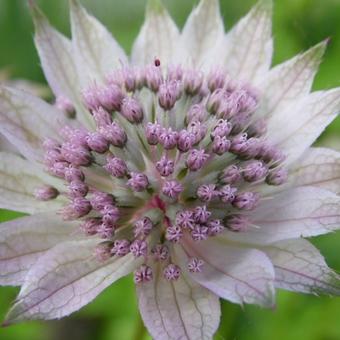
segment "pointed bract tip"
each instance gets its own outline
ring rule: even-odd
[[[206,5],[214,3],[215,6],[217,4],[218,6],[220,1],[218,0],[200,0],[199,4],[198,5],[198,6],[206,4],[208,4]]]
[[[328,37],[324,40],[327,47],[328,46],[330,45],[332,41],[332,37]]]
[[[218,0],[200,0],[198,4],[197,5],[196,9],[198,10],[209,11],[212,9],[219,11],[220,11],[220,1]]]
[[[318,60],[321,62],[321,60],[327,48],[329,43],[328,39],[326,39],[322,41],[313,46],[307,50],[304,54],[305,55],[310,55],[313,59]]]
[[[87,10],[82,4],[79,0],[68,0],[69,4],[70,11],[71,15],[71,17],[80,15],[81,16],[86,16],[88,15],[88,11]]]
[[[277,307],[277,304],[275,303],[274,302],[270,308],[272,311],[276,311]]]
[[[5,328],[11,325],[12,323],[8,320],[6,320],[1,323],[1,328]]]
[[[270,11],[272,11],[273,7],[273,1],[271,0],[259,0],[256,5],[256,6],[258,9],[262,9]]]
[[[28,6],[31,12],[33,13],[38,7],[35,1],[36,0],[27,0]]]
[[[35,1],[36,0],[28,0],[29,7],[34,23],[36,27],[37,28],[39,21],[47,20],[44,14]]]
[[[81,5],[79,1],[77,0],[69,0],[68,3],[69,1],[69,6],[70,8],[75,7],[81,7]]]
[[[164,7],[162,1],[160,0],[148,0],[146,8],[146,13],[155,13],[159,14],[163,12],[164,11]]]

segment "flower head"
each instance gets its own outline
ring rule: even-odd
[[[89,302],[105,288],[119,278],[133,271],[138,294],[140,312],[153,338],[211,339],[218,326],[220,313],[218,297],[240,304],[247,303],[273,306],[276,288],[309,292],[340,293],[339,277],[329,269],[316,249],[302,238],[326,233],[339,227],[340,215],[339,181],[335,171],[340,155],[334,151],[309,147],[340,109],[340,89],[308,93],[326,44],[322,43],[289,61],[270,69],[272,50],[270,1],[263,0],[225,36],[217,0],[201,0],[188,19],[181,34],[159,0],[150,0],[145,22],[134,45],[130,59],[101,24],[87,13],[77,0],[71,0],[72,41],[55,32],[35,4],[32,8],[36,29],[35,40],[46,77],[56,97],[56,108],[24,92],[4,87],[0,89],[1,134],[13,144],[21,155],[1,152],[1,164],[3,176],[1,207],[22,211],[33,215],[4,224],[0,237],[0,284],[22,285],[17,301],[8,314],[6,324],[36,318],[53,319],[67,315]]]

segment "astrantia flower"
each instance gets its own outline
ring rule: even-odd
[[[271,1],[262,1],[225,36],[217,0],[202,0],[191,14],[181,33],[158,0],[149,1],[145,22],[134,45],[130,59],[101,24],[84,10],[76,0],[71,0],[72,41],[57,33],[33,4],[32,9],[36,30],[35,40],[46,77],[57,99],[54,106],[19,90],[3,87],[0,92],[1,134],[16,147],[17,154],[1,151],[1,207],[24,212],[32,215],[2,224],[0,239],[0,283],[4,285],[21,285],[21,291],[5,322],[9,324],[29,319],[54,319],[70,314],[91,301],[104,289],[122,276],[134,272],[141,315],[151,335],[157,339],[210,339],[218,327],[220,314],[219,297],[241,304],[252,303],[270,307],[274,304],[275,288],[311,293],[340,294],[339,276],[328,268],[323,258],[311,244],[302,238],[327,233],[340,226],[339,170],[340,154],[333,150],[309,147],[336,115],[340,107],[340,88],[310,93],[312,82],[327,43],[323,42],[304,53],[272,69]]]

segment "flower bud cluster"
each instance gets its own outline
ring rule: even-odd
[[[246,232],[251,224],[249,212],[255,209],[261,201],[262,185],[284,185],[288,176],[284,163],[285,155],[266,138],[266,122],[254,115],[259,103],[259,95],[250,86],[240,84],[229,78],[225,71],[216,69],[207,74],[175,65],[169,66],[166,71],[157,58],[153,64],[138,68],[125,65],[111,73],[103,84],[94,83],[82,91],[83,101],[94,124],[94,129],[66,126],[60,131],[60,139],[46,139],[43,144],[45,152],[44,163],[49,173],[65,181],[66,189],[64,193],[53,187],[40,187],[34,192],[37,199],[44,201],[65,196],[69,202],[59,211],[65,220],[79,220],[81,230],[85,235],[103,238],[93,253],[99,261],[106,261],[111,257],[131,256],[143,259],[143,264],[135,271],[134,279],[137,284],[153,280],[153,262],[161,263],[163,276],[168,281],[179,279],[182,269],[174,261],[172,254],[173,243],[200,242],[225,232]],[[56,106],[67,114],[76,113],[75,106],[67,98],[61,97],[56,99]],[[204,271],[204,262],[198,257],[189,257],[186,269],[193,273]]]

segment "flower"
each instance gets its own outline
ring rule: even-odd
[[[328,41],[323,42],[283,64],[270,68],[272,52],[271,23],[271,1],[263,0],[225,36],[218,0],[201,0],[189,17],[181,34],[159,0],[149,0],[145,22],[134,45],[130,60],[103,26],[75,0],[70,0],[72,41],[55,31],[37,7],[31,4],[36,30],[35,41],[46,77],[56,97],[55,106],[25,92],[5,86],[0,87],[0,133],[15,147],[14,152],[1,151],[1,207],[24,212],[31,215],[1,224],[0,243],[0,284],[22,286],[19,296],[6,317],[5,325],[29,319],[53,319],[68,315],[91,301],[104,289],[122,276],[134,272],[141,315],[151,335],[157,339],[211,339],[218,326],[220,315],[219,297],[241,304],[252,303],[270,307],[275,303],[275,288],[311,293],[340,294],[339,276],[328,268],[322,256],[305,238],[336,230],[340,224],[339,171],[340,153],[328,149],[311,147],[312,143],[335,117],[340,108],[340,88],[310,93],[312,83]]]

